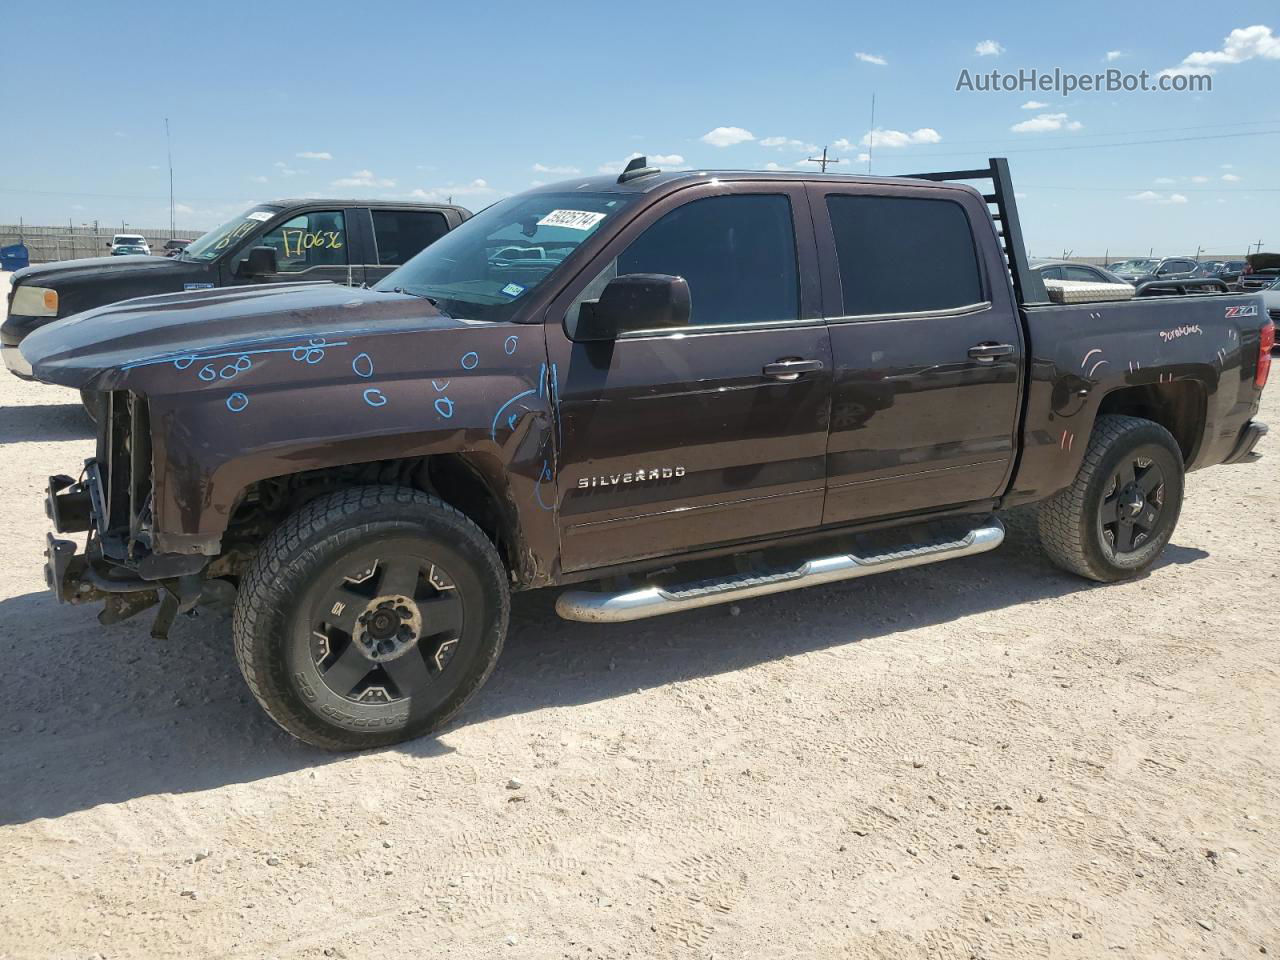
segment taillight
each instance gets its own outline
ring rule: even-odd
[[[1257,368],[1255,376],[1255,386],[1259,389],[1263,388],[1267,381],[1272,361],[1272,351],[1275,345],[1275,323],[1268,320],[1261,330],[1261,335]]]
[[[1252,274],[1253,272],[1252,266],[1249,264],[1247,262],[1242,271],[1242,274]]]

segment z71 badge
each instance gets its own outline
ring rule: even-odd
[[[1226,307],[1225,312],[1225,318],[1233,318],[1253,316],[1257,315],[1257,304],[1247,304]]]

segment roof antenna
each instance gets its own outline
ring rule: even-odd
[[[629,161],[617,180],[619,184],[625,183],[631,180],[661,172],[658,167],[651,167],[647,165],[647,158],[643,156],[638,156]]]

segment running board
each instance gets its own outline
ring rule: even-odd
[[[677,585],[648,585],[619,592],[601,592],[577,589],[564,592],[557,598],[556,611],[564,619],[587,622],[624,622],[844,580],[978,554],[995,549],[1004,539],[1004,526],[992,516],[960,538],[905,545],[897,549],[865,555],[850,552],[809,560],[795,568],[758,574],[740,573]]]

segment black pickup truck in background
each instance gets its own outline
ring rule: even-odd
[[[1028,265],[1006,161],[980,169],[889,178],[793,173],[659,171],[634,162],[623,174],[545,186],[489,206],[369,290],[313,283],[168,294],[89,311],[33,333],[21,347],[37,378],[103,395],[97,457],[50,483],[45,506],[59,534],[88,533],[87,546],[49,535],[46,578],[59,601],[104,603],[104,623],[160,605],[153,634],[164,636],[177,613],[233,594],[235,652],[252,693],[282,728],[311,743],[341,750],[396,742],[445,724],[487,678],[505,641],[510,591],[559,586],[559,614],[592,623],[631,620],[976,554],[1001,544],[999,509],[1036,502],[1043,549],[1059,567],[1098,582],[1138,577],[1153,565],[1176,528],[1187,471],[1247,459],[1266,428],[1253,419],[1269,370],[1275,331],[1257,295],[1223,293],[1056,305]],[[929,262],[928,275],[900,282],[900,263]]]
[[[168,256],[110,256],[54,262],[20,269],[11,276],[8,314],[0,330],[0,347],[7,368],[19,377],[30,378],[30,370],[17,349],[26,334],[59,318],[134,297],[256,283],[327,280],[350,285],[373,284],[471,216],[465,208],[444,204],[301,199],[261,203]]]

